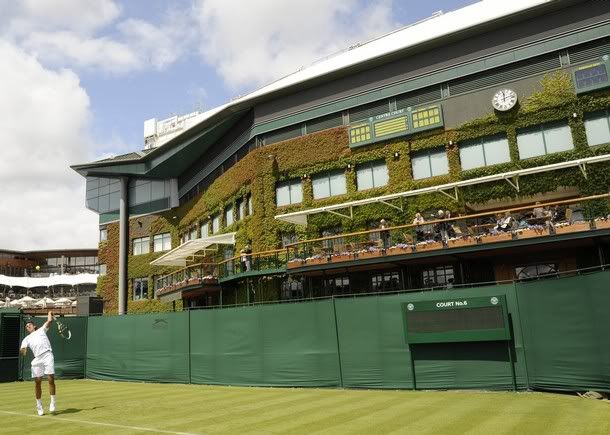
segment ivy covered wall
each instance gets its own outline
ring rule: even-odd
[[[222,231],[237,231],[236,251],[250,243],[254,252],[281,247],[281,234],[296,233],[300,239],[318,237],[323,229],[341,226],[344,232],[365,229],[369,224],[384,218],[394,225],[410,222],[416,212],[441,208],[464,213],[466,203],[484,203],[488,201],[542,194],[564,187],[576,188],[584,195],[607,192],[610,186],[610,164],[600,163],[588,167],[588,179],[584,178],[578,167],[528,176],[521,181],[519,193],[505,181],[462,188],[457,202],[441,194],[422,195],[404,200],[404,212],[379,203],[355,208],[352,220],[329,214],[310,215],[307,229],[273,219],[277,214],[479,177],[487,175],[581,158],[610,152],[610,144],[591,147],[587,144],[583,114],[610,107],[610,95],[605,92],[576,97],[570,77],[567,73],[554,73],[542,79],[540,90],[521,102],[517,108],[506,114],[493,113],[452,130],[428,132],[350,150],[346,127],[339,127],[255,149],[215,180],[205,192],[178,208],[156,215],[130,219],[130,239],[147,235],[151,237],[155,234],[171,232],[173,247],[178,246],[180,235],[199,225],[209,217],[219,213],[224,221],[224,209],[232,203],[237,211],[237,201],[252,195],[253,213],[227,228],[221,223]],[[574,146],[572,150],[519,161],[516,130],[553,121],[567,121],[571,128]],[[163,253],[152,253],[129,257],[129,312],[170,310],[173,306],[155,301],[152,277],[171,272],[174,268],[153,267],[148,264]],[[511,162],[467,171],[460,171],[459,146],[462,141],[504,133],[509,143]],[[108,224],[108,240],[100,244],[100,262],[107,264],[107,274],[98,281],[98,293],[105,298],[107,311],[115,313],[118,276],[118,223]],[[447,175],[418,180],[412,178],[410,155],[415,151],[444,147],[448,154],[449,171]],[[345,170],[347,190],[346,194],[318,200],[313,199],[311,175],[328,170]],[[364,191],[357,191],[355,167],[361,163],[385,159],[389,173],[389,183],[385,186]],[[277,181],[299,178],[303,183],[303,203],[276,208],[275,189]],[[148,301],[132,301],[132,278],[149,277]],[[606,207],[605,202],[592,207]]]

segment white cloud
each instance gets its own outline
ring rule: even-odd
[[[97,246],[97,216],[84,208],[84,179],[69,168],[69,164],[91,160],[92,145],[87,135],[90,120],[89,99],[75,74],[66,70],[57,72],[46,69],[33,57],[7,42],[0,41],[0,138],[2,157],[0,161],[0,220],[2,227],[0,234],[0,248],[17,250],[88,247]]]
[[[5,35],[24,35],[33,31],[47,31],[51,30],[72,31],[82,34],[88,34],[114,21],[121,14],[121,8],[114,0],[0,0],[0,10],[4,12],[0,16],[0,27]]]
[[[312,0],[305,2],[266,0],[239,2],[219,0],[197,0],[195,14],[199,24],[201,35],[200,51],[206,60],[216,67],[229,86],[239,89],[248,86],[265,84],[325,56],[393,29],[395,25],[391,18],[391,0],[382,0],[365,4],[358,0],[347,0],[340,2],[329,0]]]
[[[19,3],[12,0],[0,0],[0,10],[4,11],[0,18],[0,37],[13,42],[49,65],[56,67],[68,66],[118,74],[123,74],[151,69],[161,70],[174,63],[184,54],[195,29],[186,10],[168,11],[158,25],[140,19],[128,18],[118,22],[123,8],[114,0],[29,0]]]

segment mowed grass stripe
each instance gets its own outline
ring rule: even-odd
[[[300,396],[296,399],[275,409],[268,409],[258,415],[254,415],[252,418],[242,419],[231,426],[231,430],[237,432],[245,431],[249,427],[261,427],[276,432],[285,432],[284,425],[292,425],[296,421],[313,418],[318,419],[320,414],[326,415],[336,409],[343,406],[353,406],[355,401],[353,397],[348,395],[342,394],[334,395],[324,391],[319,391],[317,397],[309,398]]]
[[[138,433],[136,427],[173,432],[238,433],[299,433],[322,432],[331,434],[358,433],[470,433],[474,434],[531,433],[610,433],[610,403],[582,399],[572,396],[539,393],[431,392],[289,388],[260,388],[138,383],[87,380],[67,381],[58,380],[58,400],[60,413],[57,417],[71,420],[64,421],[52,416],[36,417],[35,413],[32,382],[0,384],[0,397],[4,399],[0,409],[22,413],[27,415],[1,415],[0,433],[42,432],[55,433]],[[119,425],[115,427],[93,426],[88,421]],[[49,406],[47,386],[43,388],[45,408]],[[125,430],[120,425],[133,427]]]

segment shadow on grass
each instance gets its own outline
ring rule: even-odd
[[[103,407],[97,406],[95,407],[90,408],[86,409],[72,408],[63,409],[54,412],[50,414],[53,415],[74,414],[83,411],[88,411],[95,410]]]

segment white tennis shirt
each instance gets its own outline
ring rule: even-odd
[[[46,334],[47,329],[43,326],[44,327],[39,328],[24,338],[21,344],[21,349],[28,347],[32,350],[35,358],[42,354],[48,351],[52,351],[51,345],[49,340]]]

